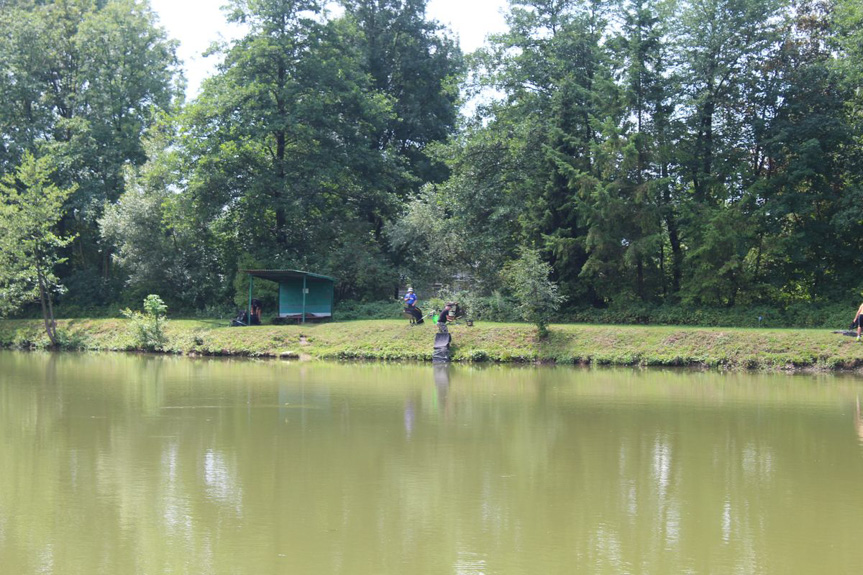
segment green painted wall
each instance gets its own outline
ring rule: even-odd
[[[307,314],[332,314],[332,297],[333,285],[331,281],[312,278],[306,278],[306,286],[309,292],[306,296],[305,310]],[[303,310],[303,296],[302,292],[303,278],[289,278],[280,281],[279,290],[279,315],[286,315],[301,314]]]

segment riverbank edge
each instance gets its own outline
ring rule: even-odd
[[[863,371],[863,343],[828,330],[674,327],[664,326],[627,326],[552,324],[549,337],[540,341],[532,325],[479,322],[473,326],[457,325],[450,327],[453,340],[451,355],[453,362],[634,366],[674,366],[706,369],[794,371]],[[412,327],[402,320],[371,320],[278,326],[228,327],[225,320],[171,320],[166,330],[168,342],[160,352],[192,356],[250,357],[312,360],[431,361],[435,328],[430,324]],[[136,346],[126,319],[78,319],[57,321],[66,349],[134,352],[143,350]],[[11,349],[42,349],[48,347],[41,320],[0,320],[0,347]]]

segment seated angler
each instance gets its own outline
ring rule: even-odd
[[[404,312],[412,318],[412,323],[422,324],[423,322],[422,311],[417,306],[416,308],[417,297],[412,287],[409,287],[403,299],[405,305]]]

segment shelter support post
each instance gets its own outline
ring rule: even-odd
[[[253,281],[254,277],[249,273],[249,287],[248,310],[248,321],[247,325],[251,325],[252,309],[253,287]]]

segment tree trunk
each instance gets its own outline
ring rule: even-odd
[[[680,290],[681,281],[682,253],[677,223],[673,215],[669,212],[666,216],[666,222],[669,232],[669,241],[672,252],[671,262],[672,270],[672,275],[671,296],[676,297]]]
[[[43,313],[43,319],[46,332],[51,344],[52,349],[57,347],[56,330],[56,326],[54,318],[52,302],[47,287],[41,268],[37,263],[37,278],[40,296],[40,301]]]
[[[693,179],[695,200],[700,205],[708,199],[708,185],[712,175],[713,161],[713,120],[716,105],[713,93],[713,81],[708,81],[707,89],[708,95],[700,112],[698,137],[696,150],[699,157],[696,158],[695,174]]]
[[[276,205],[276,241],[283,247],[287,247],[288,239],[286,230],[287,220],[286,213],[283,202],[286,184],[286,173],[285,169],[287,134],[285,127],[280,127],[274,134],[276,142],[276,154],[275,161],[276,167],[277,189],[273,190],[273,194]],[[288,74],[288,70],[284,59],[280,55],[277,64],[276,106],[279,120],[285,122],[287,117],[287,103],[285,97],[285,88]],[[283,18],[282,26],[284,32],[286,25]]]
[[[671,259],[672,281],[671,290],[669,295],[673,298],[676,297],[680,290],[682,259],[681,241],[680,241],[678,225],[671,202],[671,193],[668,185],[666,185],[662,195],[665,221],[668,232],[671,251]],[[663,164],[661,175],[663,178],[667,178],[667,166]]]

